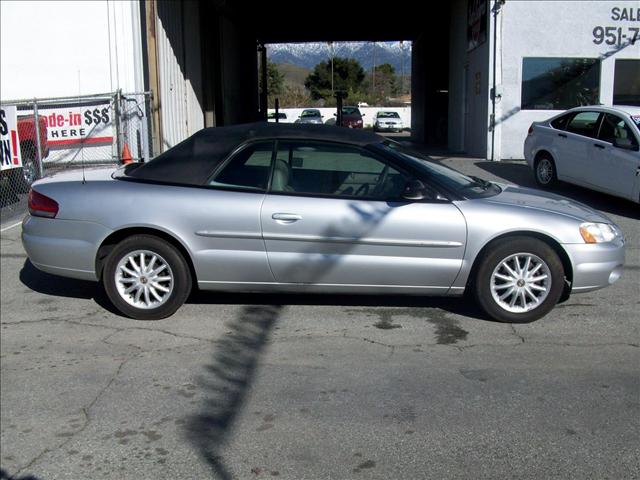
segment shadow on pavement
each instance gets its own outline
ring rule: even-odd
[[[447,312],[480,320],[494,321],[478,308],[475,301],[467,296],[459,297],[445,297],[410,295],[325,294],[255,293],[220,293],[205,291],[194,291],[186,303],[193,304],[243,305],[330,306],[371,307],[384,307],[391,308],[395,307],[416,308],[437,308]]]
[[[232,305],[259,306],[295,305],[310,306],[351,306],[374,307],[438,308],[447,312],[480,320],[493,321],[478,308],[473,300],[466,297],[445,297],[401,295],[362,295],[274,293],[234,293],[194,290],[185,303],[189,304]],[[115,315],[122,316],[113,306],[99,283],[56,276],[39,270],[26,260],[19,276],[21,282],[27,287],[39,293],[66,298],[93,299],[98,305]]]
[[[559,182],[552,192],[582,203],[600,211],[633,219],[640,219],[640,208],[631,201],[566,183]],[[474,163],[477,167],[508,182],[531,188],[538,188],[534,180],[533,175],[527,164],[523,162],[500,162],[483,161]]]
[[[19,274],[19,278],[22,284],[34,291],[43,294],[69,298],[92,299],[101,307],[118,316],[122,316],[111,303],[100,283],[57,276],[38,270],[27,258]]]
[[[0,468],[0,480],[39,480],[37,476],[32,475],[18,476],[13,476],[9,474],[6,470]]]
[[[186,428],[187,437],[218,478],[225,480],[233,478],[226,467],[220,452],[232,430],[235,419],[242,410],[259,366],[259,361],[272,330],[279,317],[283,307],[278,305],[266,306],[245,306],[237,317],[227,326],[231,331],[217,345],[210,362],[205,366],[206,376],[202,377],[199,383],[205,394],[205,400],[199,412],[188,418]]]

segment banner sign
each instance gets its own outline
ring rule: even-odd
[[[46,120],[48,145],[52,149],[82,147],[102,145],[109,145],[113,142],[112,109],[110,100],[81,103],[39,106],[38,114]]]
[[[22,160],[19,141],[19,137],[16,106],[2,106],[0,109],[0,169],[1,171],[22,167]]]

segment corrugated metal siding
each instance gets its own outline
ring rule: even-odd
[[[197,98],[202,98],[201,87],[200,41],[197,3],[192,2],[157,1],[157,38],[158,71],[160,87],[160,105],[162,129],[161,147],[163,151],[175,145],[203,127],[203,111]],[[188,25],[186,32],[183,25]]]

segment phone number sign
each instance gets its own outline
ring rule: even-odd
[[[628,45],[635,45],[636,41],[640,42],[640,8],[634,8],[614,6],[610,10],[610,17],[611,21],[616,23],[612,25],[597,25],[592,29],[593,43],[597,45],[605,44],[610,46],[621,47]]]

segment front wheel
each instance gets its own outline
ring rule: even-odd
[[[543,317],[556,305],[564,290],[564,269],[558,254],[547,244],[538,239],[526,237],[511,237],[496,241],[482,259],[475,278],[475,292],[478,303],[488,315],[498,321],[514,323],[528,323]]]
[[[137,320],[156,320],[171,316],[186,300],[191,290],[192,282],[189,268],[180,252],[171,244],[159,238],[148,235],[135,235],[122,241],[111,251],[106,260],[102,281],[106,292],[113,305],[124,314]]]

